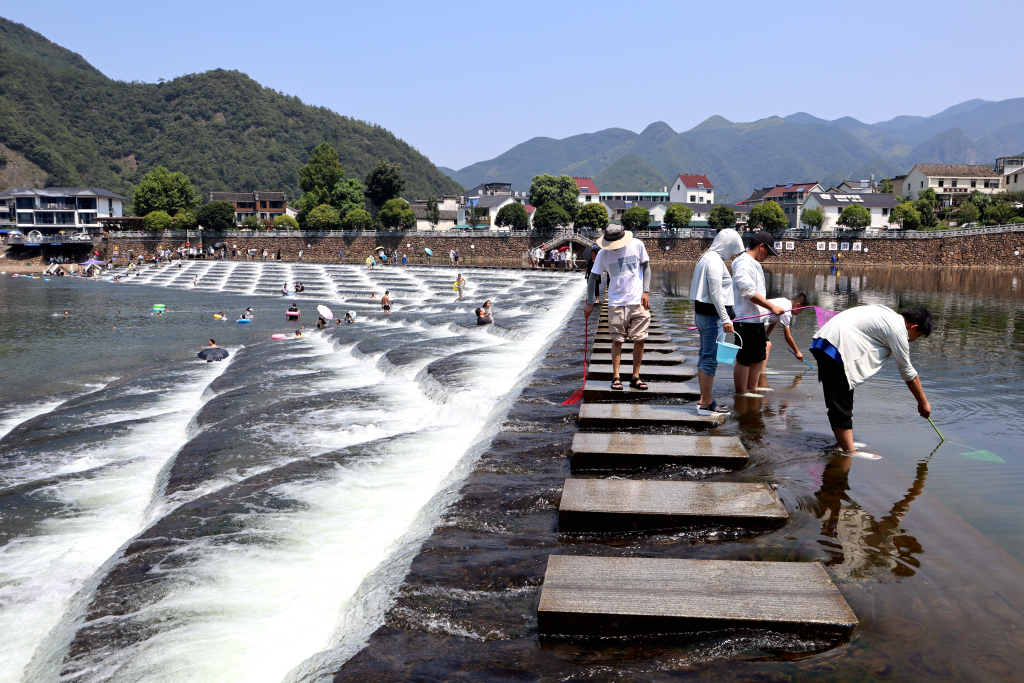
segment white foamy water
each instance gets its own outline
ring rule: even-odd
[[[98,438],[87,450],[75,452],[62,464],[58,453],[50,465],[55,473],[96,469],[91,475],[58,481],[31,491],[32,500],[58,506],[61,511],[42,520],[29,534],[15,538],[0,549],[0,633],[4,642],[0,650],[0,681],[23,681],[24,669],[47,634],[60,622],[73,596],[92,579],[94,574],[122,544],[148,525],[147,509],[152,501],[159,472],[188,438],[188,425],[209,383],[226,368],[226,363],[192,370],[160,399],[161,414],[149,422],[109,439]],[[39,470],[39,478],[48,474]]]
[[[455,274],[437,270],[389,268],[370,272],[357,267],[238,262],[205,262],[144,272],[130,282],[190,290],[195,276],[201,289],[245,296],[278,294],[282,283],[304,282],[307,291],[297,297],[328,302],[338,316],[350,308],[360,311],[360,323],[328,334],[311,331],[306,339],[256,343],[217,369],[225,378],[198,435],[186,431],[214,374],[185,392],[151,384],[121,386],[120,399],[139,402],[127,418],[145,418],[108,438],[42,454],[37,462],[39,476],[76,473],[40,490],[63,505],[0,551],[0,574],[13,591],[9,600],[0,592],[0,629],[31,615],[32,626],[3,648],[12,654],[0,670],[0,680],[54,680],[95,681],[269,681],[321,679],[355,652],[381,622],[391,594],[475,458],[499,426],[518,391],[584,289],[582,280],[549,274],[483,272],[464,269],[470,297],[494,299],[500,325],[475,327],[469,304],[458,304],[449,283]],[[132,607],[127,614],[81,623],[94,598],[109,603],[111,595],[95,593],[101,579],[125,565],[115,551],[145,528],[158,539],[165,520],[172,531],[206,513],[215,524],[231,515],[230,535],[184,535],[166,566],[160,561],[117,588],[117,600]],[[114,403],[77,416],[76,427],[117,428],[120,405]],[[184,470],[198,473],[165,491],[166,475],[187,450]],[[386,319],[368,293],[392,289],[396,315]],[[88,631],[68,659],[68,645],[82,628]],[[107,627],[135,636],[115,641]]]

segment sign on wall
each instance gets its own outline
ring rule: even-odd
[[[843,251],[849,251],[850,249],[850,243],[848,242],[842,242],[840,245],[840,250]]]
[[[817,242],[817,250],[820,251],[825,251],[826,249],[826,243],[824,242]]]
[[[862,251],[862,243],[860,242],[854,242],[852,246],[852,250],[856,252],[858,252]]]
[[[829,242],[828,245],[828,250],[833,251],[839,250],[838,249],[838,243],[836,242]]]
[[[777,241],[774,243],[774,247],[776,251],[779,251],[783,249],[783,244],[781,241]]]
[[[795,242],[791,241],[787,241],[785,244],[785,248],[787,251],[791,251],[795,250]]]

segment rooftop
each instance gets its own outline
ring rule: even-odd
[[[704,189],[713,189],[713,185],[707,177],[706,175],[686,174],[678,174],[677,178],[681,181],[684,187],[691,189],[703,188]]]
[[[781,196],[788,192],[808,192],[819,183],[815,181],[800,183],[788,183],[784,185],[778,185],[770,190],[763,196],[766,200]]]
[[[285,193],[272,191],[255,191],[251,192],[210,192],[210,201],[246,202],[251,201],[285,201]]]
[[[591,178],[580,178],[574,177],[573,179],[576,183],[581,194],[600,194],[595,183]]]
[[[43,188],[13,187],[1,193],[0,197],[30,196],[49,197],[58,197],[81,196],[91,197],[96,196],[123,200],[124,198],[102,188],[92,187],[57,187]]]
[[[998,173],[990,167],[985,165],[946,165],[916,164],[914,168],[920,171],[927,176],[956,177],[990,177],[994,178],[999,177]]]
[[[862,205],[866,208],[893,208],[900,203],[893,194],[880,193],[841,194],[833,193],[812,193],[811,195],[823,206],[846,206],[854,204]]]

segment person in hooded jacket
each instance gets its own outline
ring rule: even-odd
[[[717,342],[720,334],[734,332],[732,321],[734,299],[732,278],[725,262],[745,251],[742,239],[734,229],[724,229],[719,232],[708,251],[704,253],[696,264],[690,290],[694,306],[695,325],[698,329],[700,347],[697,372],[700,391],[700,397],[697,412],[701,415],[729,414],[713,400],[714,379],[717,369]]]

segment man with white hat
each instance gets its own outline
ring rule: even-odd
[[[633,371],[630,385],[632,389],[647,390],[648,386],[640,377],[640,369],[650,321],[649,296],[651,274],[648,253],[643,243],[620,225],[609,225],[597,242],[601,250],[597,253],[589,276],[587,292],[587,303],[584,308],[584,313],[589,319],[603,273],[608,272],[609,278],[606,295],[607,300],[610,337],[612,342],[613,390],[622,390],[623,386],[619,374],[622,343],[628,339],[633,342]]]

